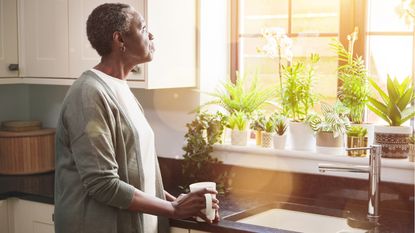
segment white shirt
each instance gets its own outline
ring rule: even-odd
[[[140,150],[141,154],[141,158],[136,158],[142,161],[144,176],[144,192],[152,196],[156,196],[155,179],[155,157],[156,159],[155,153],[154,134],[152,129],[146,119],[128,85],[126,80],[122,80],[108,75],[96,69],[90,69],[96,74],[110,87],[118,102],[134,126],[137,130],[139,137]],[[144,225],[144,232],[149,233],[157,233],[158,226],[157,217],[153,215],[145,214],[143,215]]]

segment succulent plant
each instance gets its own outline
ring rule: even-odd
[[[346,131],[347,136],[352,137],[363,137],[367,136],[368,132],[367,129],[361,126],[351,126],[347,131],[347,133]]]
[[[244,112],[233,112],[228,118],[228,122],[229,128],[233,129],[237,129],[241,131],[245,131],[248,124],[248,119]]]

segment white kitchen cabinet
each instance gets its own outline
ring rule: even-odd
[[[9,78],[18,76],[18,71],[9,71],[9,64],[18,64],[17,35],[17,5],[16,0],[0,0],[0,82],[4,82],[5,80]]]
[[[0,200],[0,233],[9,233],[9,221],[8,208],[8,204],[7,199],[5,200]]]
[[[19,63],[20,77],[48,78],[67,78],[69,73],[68,64],[68,11],[67,0],[18,0],[18,13]]]
[[[100,59],[97,53],[90,45],[86,35],[86,21],[91,11],[104,1],[96,0],[18,0],[18,12],[20,75],[23,83],[46,84],[60,84],[65,85],[70,84],[85,71],[96,65]],[[138,66],[137,71],[129,75],[128,82],[131,87],[154,89],[159,88],[192,87],[196,85],[197,37],[197,0],[178,0],[174,1],[154,0],[111,0],[105,2],[123,2],[131,5],[144,15],[147,21],[149,31],[154,34],[156,51],[152,62]]]
[[[170,233],[190,233],[190,230],[188,229],[179,228],[175,227],[170,227]]]
[[[196,230],[193,230],[191,229],[189,233],[210,233],[208,232]]]
[[[12,201],[13,209],[13,215],[14,229],[13,233],[54,233],[54,225],[52,217],[54,211],[54,207],[53,205],[35,202],[18,199],[12,198],[8,200]]]

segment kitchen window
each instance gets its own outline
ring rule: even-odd
[[[336,72],[338,61],[337,54],[330,48],[329,44],[332,38],[338,38],[347,49],[347,35],[353,32],[357,26],[359,34],[354,47],[354,54],[364,58],[370,76],[377,79],[384,85],[386,81],[387,74],[398,77],[401,81],[406,76],[414,77],[415,57],[414,26],[406,23],[397,13],[397,8],[403,0],[315,0],[312,4],[306,0],[231,0],[231,79],[236,80],[235,71],[251,74],[257,73],[263,84],[278,83],[278,58],[271,58],[257,52],[266,42],[261,33],[263,28],[278,27],[284,29],[285,33],[293,41],[292,48],[294,60],[309,57],[311,53],[318,53],[320,57],[316,72],[316,91],[322,96],[321,100],[327,102],[334,102],[337,95],[338,82]],[[366,121],[374,123],[381,123],[380,119],[372,113],[368,113]]]

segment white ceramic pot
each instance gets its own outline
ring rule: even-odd
[[[262,144],[261,143],[262,147],[266,147],[267,148],[271,147],[273,143],[273,139],[274,133],[266,132],[267,131],[262,131],[262,142],[261,140]]]
[[[412,132],[412,128],[408,126],[388,126],[376,125],[375,128],[375,144],[378,144],[382,146],[382,157],[389,158],[400,158],[404,159],[407,158],[410,152],[409,140],[409,136],[410,136]]]
[[[314,151],[316,146],[316,142],[313,130],[311,128],[309,125],[303,122],[294,122],[290,121],[289,123],[288,138],[288,143],[287,147],[291,149],[296,150]]]
[[[245,146],[247,145],[248,137],[249,135],[247,130],[242,131],[234,129],[231,133],[231,143],[232,145]]]
[[[287,134],[280,135],[276,134],[273,137],[273,145],[274,149],[285,149],[286,142],[287,136]]]

